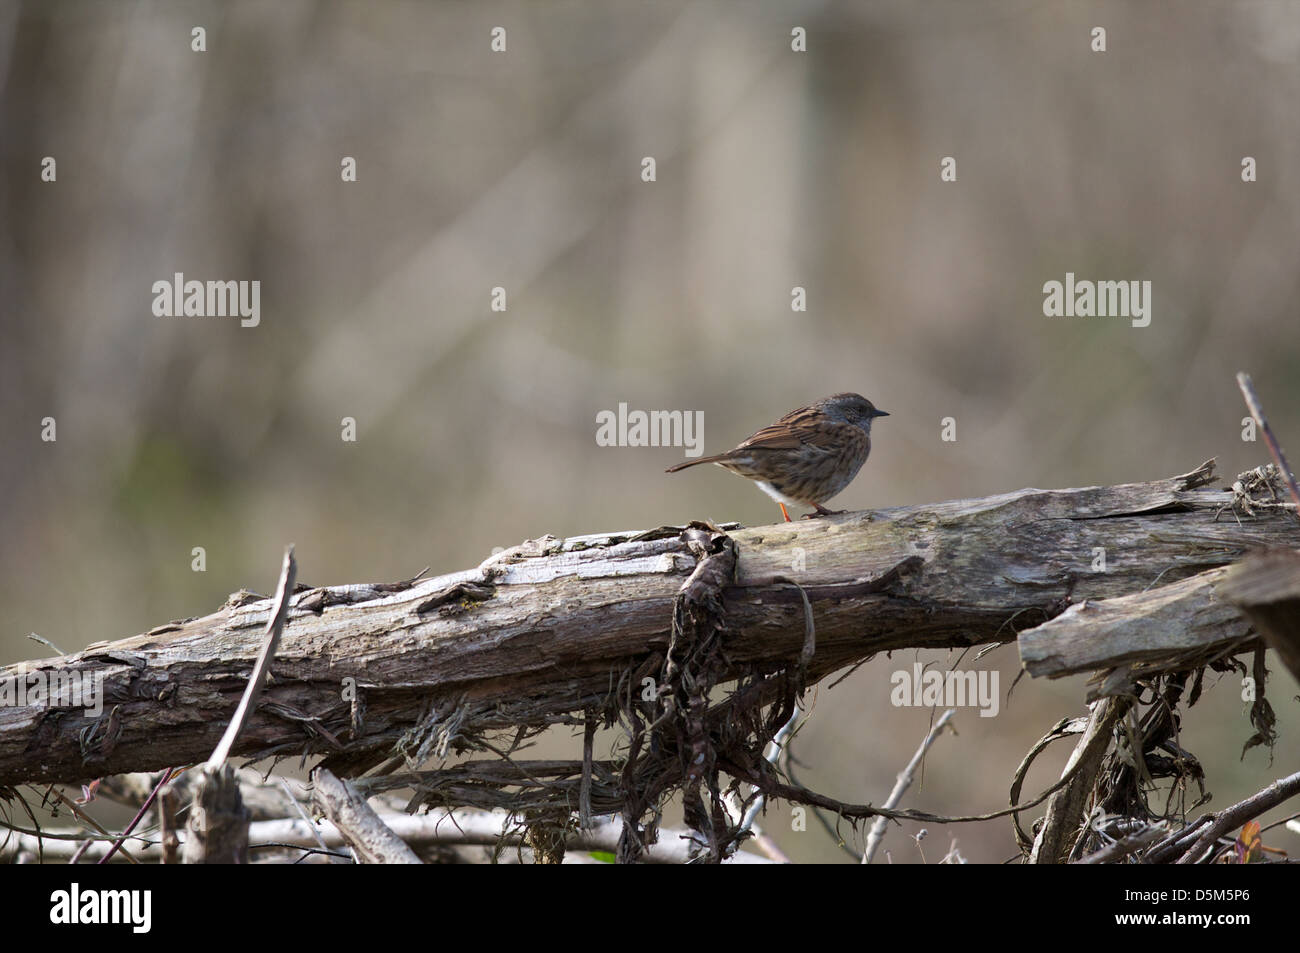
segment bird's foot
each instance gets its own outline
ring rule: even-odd
[[[827,516],[840,515],[847,511],[836,511],[827,509],[818,504],[814,504],[816,512],[805,514],[800,518],[805,519],[809,519],[816,518],[820,516]]]

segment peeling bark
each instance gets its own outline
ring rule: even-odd
[[[1226,496],[1200,488],[1212,479],[1212,462],[1182,476],[1150,483],[1049,491],[1030,489],[984,498],[848,514],[790,524],[726,529],[738,552],[735,583],[725,590],[726,658],[737,669],[756,664],[777,670],[798,664],[806,636],[803,594],[813,605],[817,649],[806,670],[808,683],[880,651],[907,648],[939,648],[1016,639],[1018,631],[1058,617],[1072,603],[1089,603],[1031,642],[1098,614],[1097,600],[1171,599],[1186,617],[1209,620],[1191,630],[1192,650],[1236,647],[1251,631],[1194,576],[1237,561],[1247,550],[1300,543],[1294,515],[1273,511],[1254,521],[1213,518]],[[668,646],[674,598],[696,564],[677,526],[657,530],[530,541],[469,570],[423,581],[298,589],[264,695],[234,749],[234,756],[326,755],[328,766],[344,777],[394,756],[451,747],[469,730],[584,722],[583,710],[603,707],[621,672]],[[0,669],[0,677],[29,673],[103,676],[105,708],[99,716],[45,704],[0,704],[0,783],[72,781],[202,761],[214,747],[237,705],[260,645],[271,602],[244,592],[211,615],[158,627],[138,637],[95,644],[72,655]],[[1117,640],[1107,655],[1083,663],[1103,669],[1138,650],[1150,665],[1190,647],[1175,642]],[[1099,546],[1107,551],[1106,572],[1092,570]]]

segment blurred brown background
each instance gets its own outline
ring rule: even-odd
[[[1267,461],[1264,445],[1243,443],[1235,371],[1251,371],[1282,442],[1300,455],[1300,356],[1296,347],[1300,204],[1300,7],[1286,3],[595,3],[54,2],[0,5],[0,607],[0,663],[48,654],[33,630],[67,651],[213,610],[237,588],[271,589],[285,543],[297,543],[301,578],[314,584],[388,580],[465,568],[524,538],[649,527],[703,517],[757,524],[780,518],[776,506],[746,482],[712,468],[666,477],[681,449],[597,447],[594,415],[615,408],[703,410],[705,453],[725,449],[788,410],[839,390],[857,390],[894,415],[876,424],[873,458],[836,507],[900,505],[1019,489],[1138,481],[1182,473],[1215,455],[1225,476]],[[797,747],[803,781],[848,801],[881,801],[925,731],[931,712],[889,706],[888,673],[936,653],[875,660],[832,691],[823,686]],[[964,710],[905,804],[952,814],[998,809],[1020,756],[1057,718],[1082,712],[1083,684],[1022,681],[995,719]],[[1278,671],[1270,688],[1282,735],[1276,768],[1259,748],[1238,759],[1250,730],[1235,678],[1216,681],[1185,722],[1184,743],[1204,759],[1218,807],[1296,767],[1296,686]],[[241,329],[236,318],[155,318],[152,282],[186,277],[262,281],[261,326]],[[1043,317],[1043,283],[1078,278],[1152,281],[1153,321]],[[1015,853],[1006,821],[932,832],[920,848],[934,861],[954,837],[967,859],[996,863]],[[765,824],[796,860],[841,859],[822,832],[792,833],[784,805]],[[1014,646],[979,663],[1000,667],[1004,696],[1018,667]],[[1026,788],[1044,788],[1064,761],[1064,749],[1045,758]],[[885,842],[896,863],[922,859],[896,828]],[[1300,852],[1300,839],[1279,829],[1264,840]],[[957,418],[957,442],[940,441],[940,418]],[[340,419],[358,420],[358,442],[340,441]],[[356,157],[359,181],[341,182],[342,157]],[[658,181],[641,182],[641,157],[656,157]],[[1241,182],[1242,157],[1258,160],[1258,182]],[[957,159],[957,182],[939,181],[943,156]],[[57,443],[39,440],[44,416],[57,418]],[[508,311],[489,310],[492,287],[507,289]],[[807,288],[808,311],[791,312],[792,287]],[[207,572],[191,572],[192,547],[207,548]],[[791,52],[792,27],[806,28],[808,52]],[[494,26],[507,28],[507,52],[489,50]],[[1107,52],[1091,51],[1092,27],[1107,28]],[[43,157],[57,159],[57,182],[40,181]],[[193,27],[205,27],[207,53],[190,50]]]

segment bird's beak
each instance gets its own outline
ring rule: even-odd
[[[889,416],[890,414],[882,410],[877,409],[872,412],[872,417],[878,417]]]

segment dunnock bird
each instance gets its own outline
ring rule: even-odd
[[[700,464],[713,463],[756,482],[761,490],[778,502],[786,521],[791,521],[786,506],[800,504],[815,506],[815,514],[808,514],[803,518],[840,513],[824,508],[822,504],[842,491],[853,480],[870,453],[870,429],[873,418],[889,415],[858,394],[841,393],[788,413],[775,424],[761,430],[729,452],[685,462],[666,470],[670,473]]]

